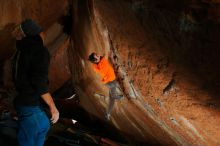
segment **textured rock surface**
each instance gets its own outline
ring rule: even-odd
[[[74,17],[76,29],[73,35],[77,44],[75,50],[83,49],[79,53],[79,59],[85,61],[87,68],[82,67],[81,72],[84,76],[79,85],[80,88],[86,98],[82,99],[81,103],[84,108],[103,119],[107,101],[102,96],[98,97],[92,97],[92,93],[97,92],[101,84],[94,80],[92,70],[86,60],[88,54],[94,51],[104,54],[110,52],[111,59],[117,71],[120,83],[123,89],[132,89],[137,98],[129,100],[129,95],[126,99],[117,102],[113,113],[112,124],[114,125],[124,133],[129,134],[142,141],[157,141],[163,145],[219,145],[218,139],[220,135],[218,131],[220,118],[218,93],[217,90],[219,86],[219,80],[216,75],[219,74],[219,64],[217,34],[212,34],[219,32],[218,27],[217,16],[213,19],[209,12],[212,11],[212,7],[207,6],[210,2],[203,3],[190,1],[183,2],[167,1],[136,1],[127,3],[116,1],[97,1],[92,4],[87,1],[78,2],[78,7],[75,6],[76,14],[83,14],[78,17]],[[78,28],[83,31],[77,32]],[[90,13],[90,17],[86,16]]]

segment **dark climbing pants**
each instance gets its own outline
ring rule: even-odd
[[[118,95],[117,90],[117,81],[115,80],[106,84],[108,86],[109,90],[109,94],[110,98],[115,99],[120,99],[121,97],[122,96]]]
[[[16,108],[16,109],[18,116],[18,137],[17,135],[18,142],[18,146],[43,146],[45,139],[47,133],[50,127],[50,122],[46,114],[41,108],[37,106],[32,106],[34,107],[22,107]]]
[[[106,113],[109,114],[111,114],[111,112],[113,108],[115,101],[115,99],[119,99],[123,97],[119,95],[118,96],[117,89],[117,81],[115,80],[106,84],[108,86],[109,90],[109,105]]]

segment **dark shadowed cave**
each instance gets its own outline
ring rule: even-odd
[[[50,84],[50,89],[61,113],[61,119],[58,124],[53,126],[47,140],[46,145],[62,143],[62,139],[67,144],[84,145],[117,145],[182,146],[220,146],[220,107],[220,77],[220,42],[218,36],[220,32],[220,0],[214,0],[133,0],[53,0],[1,0],[0,5],[0,70],[0,109],[1,113],[8,110],[15,115],[12,105],[13,91],[13,84],[10,77],[10,60],[15,50],[15,42],[9,34],[11,27],[14,23],[18,23],[27,18],[31,18],[38,22],[44,29],[44,42],[51,55],[51,61],[49,74]],[[111,119],[108,123],[104,118],[105,110],[108,104],[108,90],[100,81],[87,59],[90,52],[97,52],[101,54],[107,54],[115,70],[120,87],[123,91],[125,98],[116,102]],[[2,129],[0,142],[9,144],[14,137],[7,137]],[[79,121],[75,126],[71,122],[71,118]],[[77,94],[72,100],[66,100],[74,94]]]

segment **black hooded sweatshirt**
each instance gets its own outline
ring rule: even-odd
[[[40,96],[48,92],[48,70],[50,59],[49,53],[47,49],[44,47],[43,42],[40,36],[38,35],[36,36],[30,37],[26,37],[21,40],[17,41],[16,42],[17,51],[13,59],[13,77],[16,89],[18,93],[14,101],[15,107],[24,106],[36,106],[40,105],[40,101],[41,97]]]

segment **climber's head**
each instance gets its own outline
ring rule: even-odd
[[[91,61],[93,63],[99,63],[101,59],[101,56],[93,52],[93,54],[92,52],[89,56],[89,61]]]

